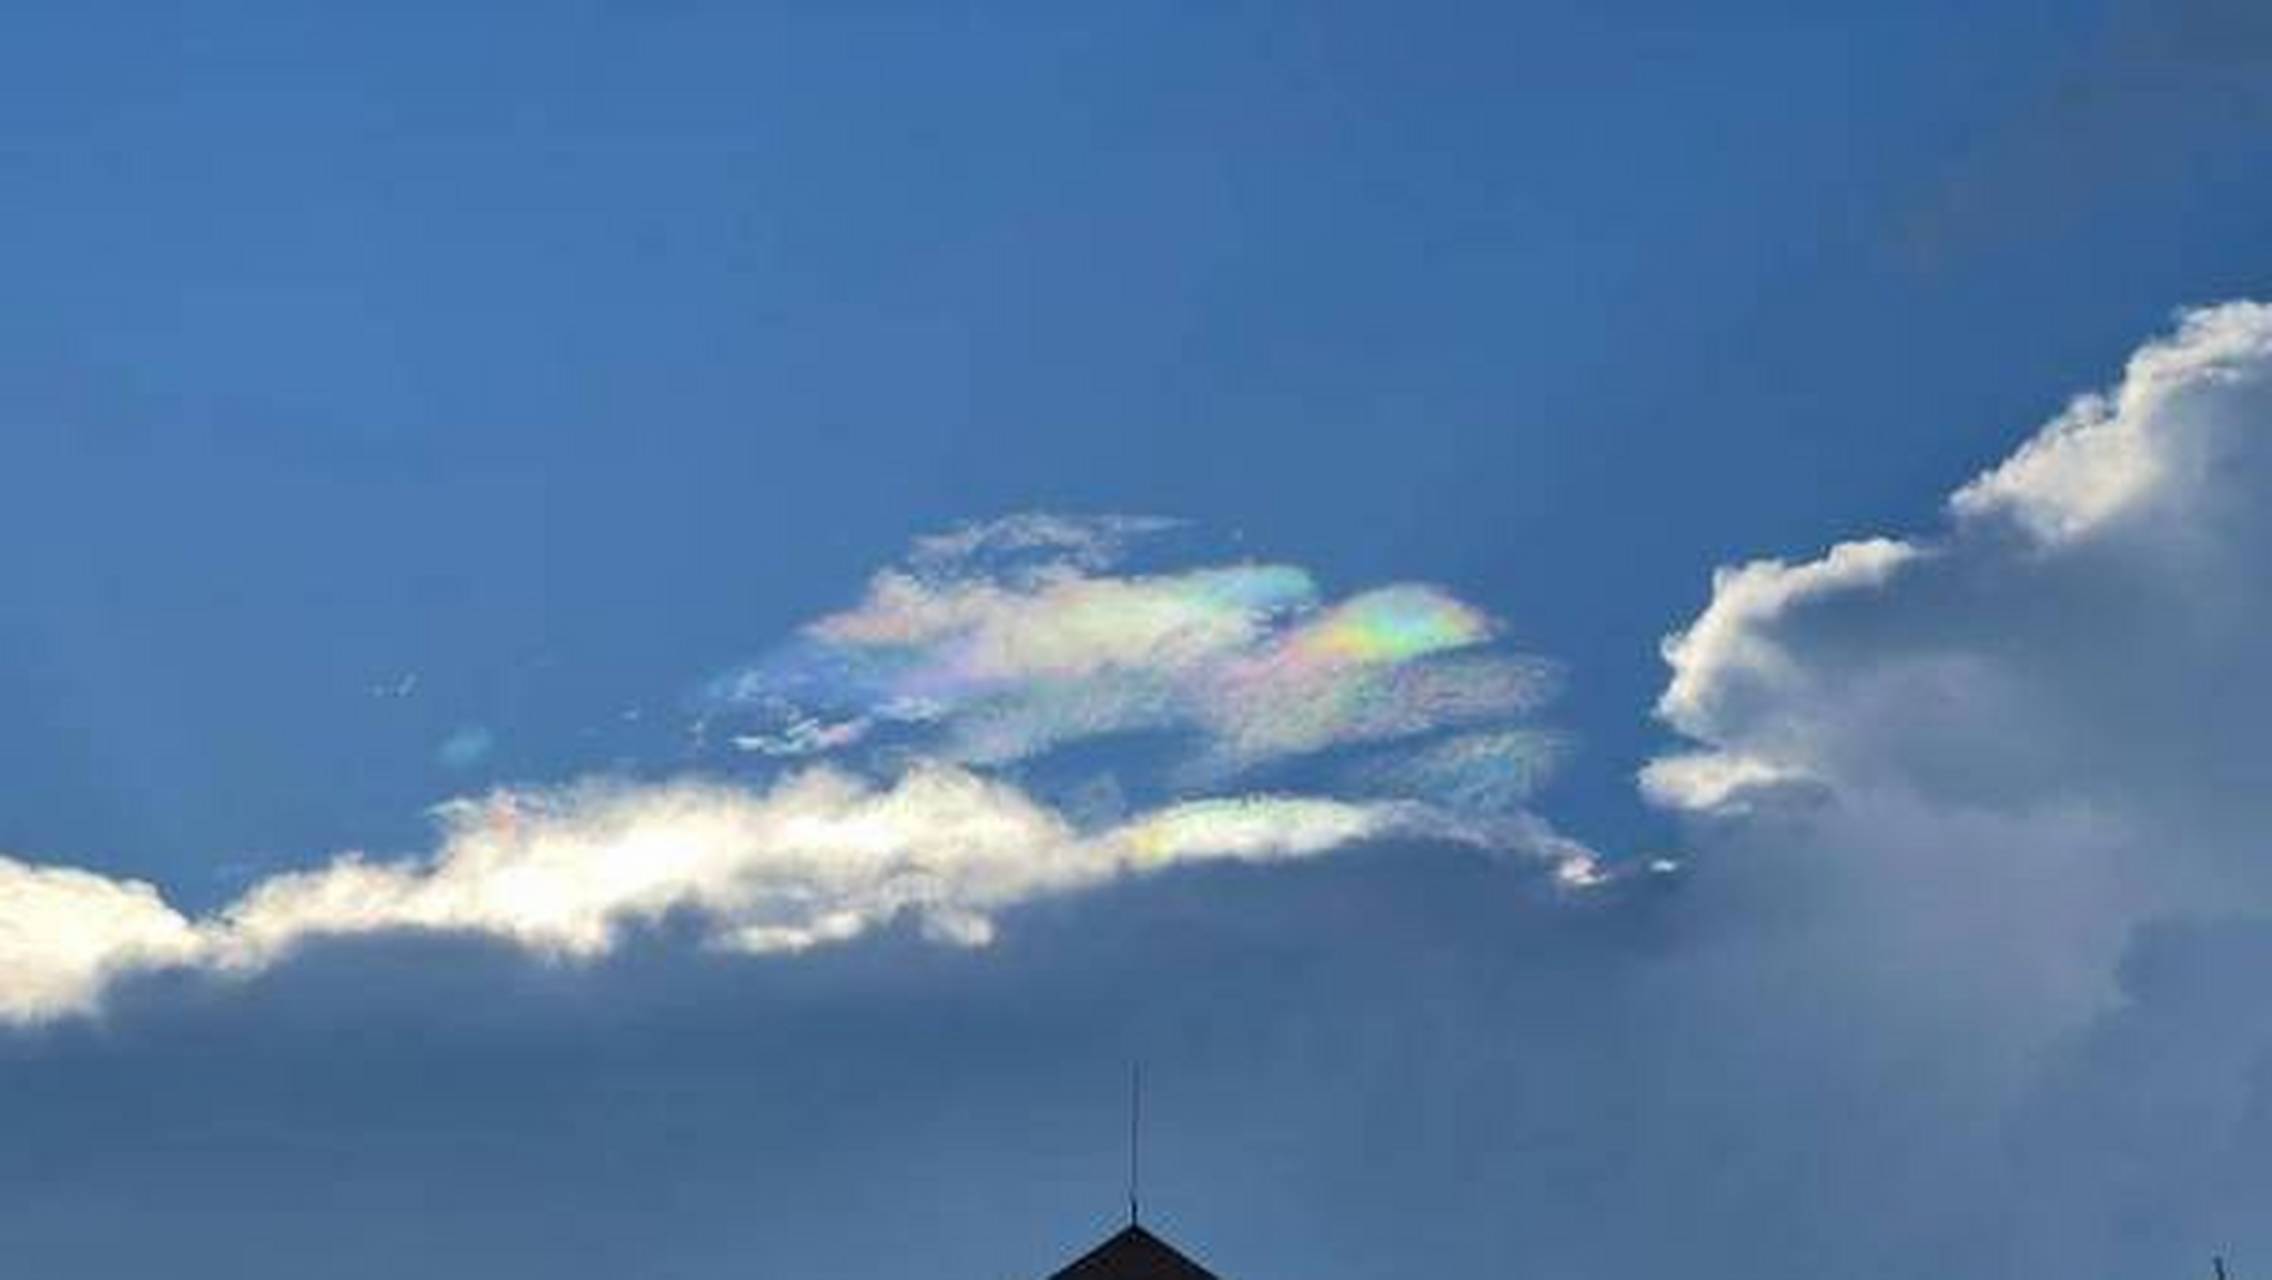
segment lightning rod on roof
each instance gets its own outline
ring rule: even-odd
[[[1139,1061],[1131,1063],[1128,1156],[1128,1222],[1133,1227],[1140,1221],[1140,1152],[1142,1093],[1142,1069]]]

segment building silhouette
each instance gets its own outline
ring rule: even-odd
[[[1052,1275],[1051,1280],[1219,1280],[1215,1275],[1133,1221],[1127,1227]]]
[[[1123,1229],[1053,1274],[1049,1280],[1215,1280],[1219,1278],[1150,1232],[1141,1223],[1141,1198],[1142,1072],[1140,1064],[1131,1067],[1129,1102],[1127,1224]]]

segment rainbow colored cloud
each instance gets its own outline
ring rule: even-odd
[[[1082,744],[1143,735],[1167,746],[1160,785],[1175,798],[1203,797],[1235,776],[1365,752],[1370,789],[1475,815],[1517,807],[1552,766],[1556,739],[1524,723],[1555,691],[1552,664],[1506,650],[1490,615],[1438,586],[1401,582],[1331,599],[1306,569],[1270,562],[1125,567],[1178,525],[1163,520],[1024,515],[922,539],[905,563],[877,572],[857,604],[809,623],[793,641],[708,686],[705,711],[736,725],[733,741],[762,755],[835,757],[882,749],[980,767],[1033,763]]]

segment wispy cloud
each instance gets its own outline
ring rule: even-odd
[[[1000,764],[1032,758],[1084,740],[1140,732],[1179,736],[1189,743],[1179,775],[1187,781],[1220,780],[1280,759],[1515,720],[1543,702],[1554,686],[1551,665],[1497,645],[1498,627],[1485,612],[1432,585],[1401,582],[1331,601],[1309,572],[1294,566],[1253,561],[1114,572],[1132,544],[1170,525],[1120,516],[1089,523],[1058,516],[1025,516],[920,542],[905,564],[879,572],[855,607],[815,620],[796,641],[716,683],[714,706],[757,718],[766,728],[746,735],[756,750],[817,747],[814,725],[838,726],[826,749],[848,748],[875,726],[912,726],[922,751],[971,763]]]

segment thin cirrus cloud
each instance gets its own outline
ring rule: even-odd
[[[428,855],[380,860],[356,852],[266,878],[206,916],[185,915],[148,883],[0,857],[0,1021],[36,1022],[92,1011],[120,978],[163,968],[254,974],[313,939],[402,932],[481,936],[543,958],[594,960],[637,930],[682,921],[711,949],[742,953],[793,952],[854,939],[899,920],[948,945],[985,945],[1005,909],[1177,865],[1303,858],[1366,841],[1402,836],[1519,853],[1550,867],[1557,884],[1580,889],[1606,877],[1594,854],[1524,808],[1557,752],[1554,736],[1521,722],[1550,689],[1546,664],[1503,651],[1487,615],[1437,587],[1400,583],[1329,601],[1300,568],[1246,563],[1137,574],[1110,572],[1136,546],[1176,527],[1163,520],[1025,515],[923,539],[852,608],[818,619],[775,655],[712,687],[710,716],[733,719],[734,771],[643,782],[613,777],[501,790],[440,805],[438,846]],[[1137,751],[1058,779],[1072,795],[1113,794],[1106,811],[1055,802],[1028,774],[1052,750],[1148,729],[1180,743],[1174,759],[1146,780]],[[1287,759],[1319,764],[1294,785],[1255,786],[1238,775]]]

